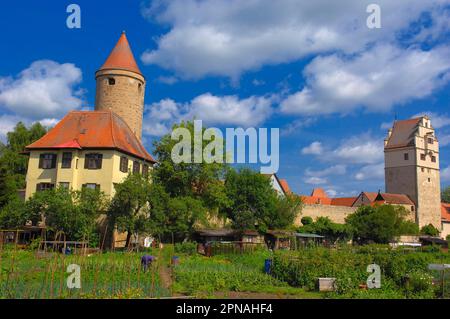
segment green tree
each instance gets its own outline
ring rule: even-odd
[[[441,197],[442,202],[449,203],[450,203],[450,186],[446,187],[442,192]]]
[[[88,240],[92,244],[97,244],[99,239],[99,235],[97,230],[98,220],[100,216],[105,210],[107,203],[106,197],[101,191],[85,188],[80,191],[74,191],[61,187],[56,189],[37,192],[25,203],[27,220],[31,220],[35,224],[39,221],[45,218],[45,223],[48,229],[54,232],[63,231],[67,240]]]
[[[204,212],[218,212],[219,208],[228,204],[227,198],[225,194],[223,182],[222,181],[227,170],[225,163],[225,155],[221,155],[222,163],[207,163],[204,161],[201,163],[193,163],[195,150],[194,143],[194,123],[188,121],[173,126],[172,129],[185,128],[189,131],[191,138],[191,146],[189,155],[192,159],[191,163],[175,163],[172,159],[172,151],[174,147],[180,141],[172,139],[171,134],[166,135],[154,143],[154,153],[158,159],[158,163],[153,171],[153,182],[163,186],[165,190],[172,198],[179,197],[188,198],[188,197],[199,200],[205,208]],[[202,141],[203,150],[210,141]],[[207,128],[203,128],[203,134]],[[218,142],[224,143],[223,140]]]
[[[313,221],[312,217],[306,216],[305,216],[301,218],[301,222],[303,226],[309,225],[313,223]]]
[[[152,184],[149,194],[148,199],[150,211],[150,217],[149,217],[151,233],[162,238],[171,238],[175,240],[181,240],[189,237],[192,233],[195,224],[199,221],[206,223],[204,213],[204,207],[201,201],[188,196],[184,197],[171,198],[162,185]]]
[[[17,191],[20,189],[25,187],[25,176],[27,171],[28,157],[20,153],[24,151],[26,146],[37,140],[46,133],[46,129],[39,123],[34,124],[28,128],[22,122],[18,122],[13,131],[7,133],[7,141],[6,145],[0,144],[0,208],[9,201],[17,197]]]
[[[227,216],[232,220],[234,228],[242,230],[257,228],[262,231],[269,229],[281,229],[290,226],[300,211],[301,201],[298,196],[293,195],[284,197],[280,196],[273,188],[269,178],[247,168],[243,168],[238,171],[233,170],[229,170],[226,176],[225,185],[226,192],[231,204],[223,208]]]
[[[332,222],[330,218],[326,217],[318,217],[316,221],[313,223],[311,217],[304,217],[306,224],[303,224],[303,217],[302,222],[303,226],[299,227],[298,231],[301,233],[311,233],[323,236],[328,240],[332,242],[343,241],[347,241],[352,238],[351,232],[347,224],[340,224]],[[311,223],[308,222],[311,221]]]
[[[420,231],[420,232],[422,235],[426,235],[435,237],[439,236],[440,232],[438,229],[431,224],[429,224],[424,226],[423,226]]]
[[[28,220],[27,214],[24,202],[18,198],[14,198],[5,205],[0,209],[0,229],[16,229],[25,225]]]
[[[148,195],[151,190],[151,183],[149,177],[138,174],[129,174],[123,182],[115,185],[115,193],[108,210],[108,217],[113,230],[116,226],[120,232],[127,232],[126,246],[128,248],[133,234],[145,232],[149,230],[150,226],[149,222],[148,199]]]
[[[359,242],[368,242],[372,241],[376,243],[388,243],[394,239],[394,237],[402,235],[407,235],[403,232],[409,231],[411,227],[406,223],[405,218],[408,213],[404,207],[387,205],[373,206],[361,206],[357,211],[346,218],[346,222],[351,228],[355,240]]]

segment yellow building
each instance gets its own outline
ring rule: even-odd
[[[79,190],[83,187],[96,188],[110,196],[114,195],[114,184],[119,183],[126,177],[129,172],[137,172],[147,174],[155,162],[151,155],[147,152],[141,142],[142,122],[145,86],[145,80],[136,63],[124,32],[103,66],[96,72],[97,86],[95,111],[71,111],[51,130],[39,140],[26,147],[26,151],[29,155],[28,171],[26,178],[26,198],[30,197],[34,192],[53,188],[59,186]]]

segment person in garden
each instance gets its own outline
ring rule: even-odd
[[[141,265],[143,268],[144,272],[146,272],[151,266],[153,261],[157,258],[151,255],[143,255],[141,259]]]

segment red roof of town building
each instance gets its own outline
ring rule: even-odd
[[[450,222],[450,204],[446,203],[441,203],[441,217],[442,221],[449,222]]]
[[[109,56],[103,65],[99,70],[112,69],[120,69],[134,72],[142,75],[142,74],[136,62],[127,39],[125,32],[123,32],[117,43],[111,52]]]
[[[155,161],[137,138],[123,119],[112,111],[71,111],[52,129],[40,139],[26,147],[27,151],[35,149],[62,149],[66,148],[91,149],[115,149],[134,156],[141,159],[154,163]]]
[[[362,192],[360,196],[365,195],[369,200],[371,202],[366,204],[372,204],[379,203],[377,204],[385,203],[383,204],[404,205],[415,205],[414,203],[407,195],[403,194],[397,194],[374,192]]]
[[[352,207],[357,198],[358,197],[347,197],[345,198],[332,198],[331,201],[331,205],[336,206],[341,206]]]
[[[280,185],[283,190],[285,194],[291,194],[291,192],[290,188],[286,179],[279,179],[279,181]]]
[[[314,188],[310,196],[312,197],[327,198],[328,198],[328,196],[324,190],[325,189],[319,188]]]
[[[414,136],[419,123],[422,118],[413,118],[415,119],[404,120],[395,122],[392,131],[392,135],[388,139],[385,149],[399,148],[413,145],[414,141]]]

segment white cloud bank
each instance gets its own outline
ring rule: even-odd
[[[187,103],[178,103],[171,99],[165,99],[148,106],[149,111],[145,114],[143,126],[146,133],[150,135],[159,136],[167,133],[173,124],[185,120],[190,120],[194,119],[201,120],[208,125],[230,125],[243,127],[258,126],[262,124],[273,112],[272,105],[277,98],[273,96],[263,97],[253,96],[242,99],[234,95],[226,96],[216,96],[209,93],[206,93],[196,97]]]
[[[39,120],[45,118],[52,118],[64,115],[68,110],[80,108],[82,103],[81,96],[82,91],[75,87],[82,81],[82,74],[81,70],[71,63],[60,64],[50,60],[40,60],[32,63],[29,68],[25,69],[15,77],[0,77],[0,107],[1,107],[19,116],[31,119]]]
[[[287,114],[310,115],[340,113],[347,114],[362,107],[369,111],[388,111],[393,105],[405,103],[413,99],[425,98],[450,80],[450,49],[446,47],[439,47],[426,52],[419,49],[400,49],[391,45],[380,45],[352,58],[338,54],[315,58],[303,71],[306,81],[305,87],[299,91],[286,97],[281,103],[281,111]]]
[[[382,29],[372,30],[366,27],[367,16],[366,7],[374,1],[366,0],[321,0],[309,1],[287,0],[282,1],[264,0],[243,1],[239,0],[174,0],[172,1],[153,1],[143,7],[142,14],[150,20],[168,27],[168,31],[156,40],[157,48],[148,50],[140,57],[145,64],[155,64],[172,71],[183,78],[199,78],[209,75],[216,75],[237,78],[245,71],[258,69],[264,65],[292,62],[312,54],[321,54],[336,51],[351,54],[362,51],[374,43],[395,41],[398,34],[408,29],[411,24],[418,21],[424,12],[431,12],[432,23],[418,31],[417,42],[429,38],[430,31],[445,32],[449,27],[445,20],[445,12],[442,8],[450,0],[415,0],[403,1],[381,0],[376,1],[382,9]]]

